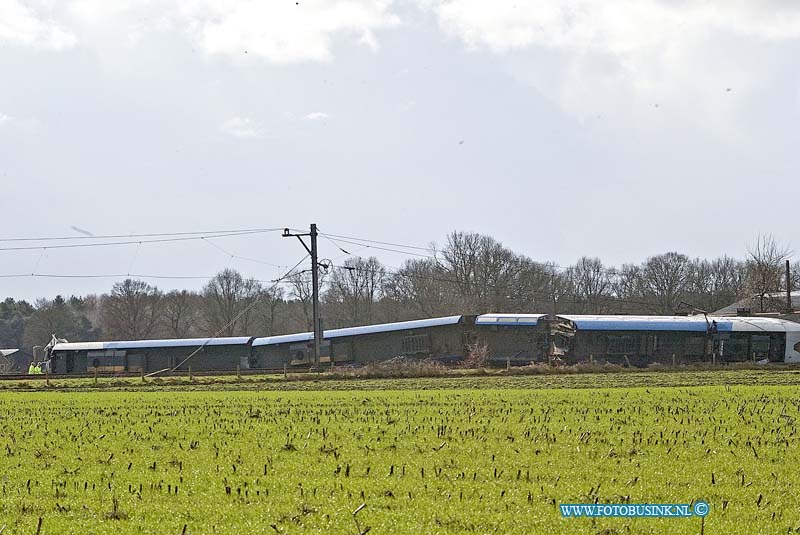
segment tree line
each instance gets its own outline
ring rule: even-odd
[[[452,314],[477,314],[491,312],[605,314],[670,314],[700,310],[711,312],[741,299],[750,299],[753,312],[783,309],[783,298],[775,295],[787,289],[784,264],[790,253],[770,236],[761,236],[742,259],[725,256],[711,259],[691,258],[676,251],[655,255],[641,262],[612,267],[593,257],[584,257],[569,266],[537,261],[509,249],[492,237],[476,233],[452,232],[441,247],[433,246],[430,256],[408,260],[397,270],[391,270],[374,257],[353,256],[321,271],[321,303],[324,328],[396,321]],[[52,334],[75,341],[253,335],[262,336],[310,330],[312,291],[310,271],[296,271],[279,284],[265,284],[227,268],[212,278],[200,291],[176,290],[165,292],[143,280],[127,279],[114,283],[108,294],[44,298],[33,303],[9,298],[0,303],[0,347],[27,348],[48,343]],[[790,285],[800,288],[800,262],[793,263]]]

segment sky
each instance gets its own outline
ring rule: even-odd
[[[793,0],[618,0],[485,1],[481,0],[138,0],[0,0],[0,238],[67,237],[266,228],[307,228],[313,221],[326,233],[425,247],[443,241],[452,229],[487,233],[521,254],[566,265],[587,254],[616,265],[672,250],[699,257],[743,256],[759,234],[770,234],[795,251],[797,247],[800,148],[800,3]],[[161,288],[201,288],[204,278],[230,266],[260,280],[274,280],[306,253],[298,242],[267,232],[209,239],[87,248],[0,250],[0,297],[31,298],[107,292],[115,279],[83,275],[132,274],[199,277],[195,279],[150,279]],[[409,255],[320,240],[321,257],[341,263],[343,251],[376,257],[397,268]],[[74,242],[0,242],[0,249]],[[1,277],[33,273],[81,276],[75,278]]]

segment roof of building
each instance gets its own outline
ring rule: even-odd
[[[752,297],[742,299],[733,303],[714,312],[715,315],[735,315],[738,309],[749,308],[754,311],[760,307],[761,295],[755,295]],[[763,298],[767,299],[764,312],[784,312],[786,305],[786,293],[784,291],[765,294]],[[800,291],[791,291],[792,308],[795,310],[800,310]]]
[[[539,319],[547,314],[501,314],[493,313],[478,316],[475,321],[476,325],[537,325]]]
[[[0,356],[4,357],[12,355],[18,352],[20,350],[16,349],[0,349]]]
[[[461,322],[462,315],[426,319],[371,325],[328,330],[324,331],[322,338],[326,339],[373,334],[387,332],[408,330],[457,324]],[[253,342],[253,346],[260,346],[273,345],[297,342],[307,342],[313,340],[313,332],[291,334],[257,338]]]
[[[229,345],[247,345],[252,339],[252,337],[224,337],[220,338],[204,338],[153,340],[123,341],[91,342],[58,343],[53,348],[54,351],[83,351],[137,349],[180,347],[218,346]]]

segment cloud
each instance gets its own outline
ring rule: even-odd
[[[304,0],[298,1],[226,0],[74,0],[59,2],[48,0],[32,0],[35,5],[47,6],[47,17],[17,0],[0,0],[0,42],[60,49],[76,45],[79,34],[86,46],[116,49],[122,45],[134,46],[155,32],[179,35],[208,54],[241,58],[246,54],[262,58],[272,63],[323,62],[332,60],[334,41],[345,38],[374,50],[380,48],[376,32],[397,26],[401,20],[389,10],[393,0]]]
[[[400,19],[389,11],[391,2],[387,0],[303,0],[299,2],[250,0],[220,2],[208,0],[179,0],[180,14],[190,22],[191,32],[208,54],[234,55],[240,57],[245,53],[262,57],[272,62],[281,64],[312,61],[323,62],[332,60],[332,44],[335,37],[354,36],[357,42],[375,50],[378,46],[375,31],[397,26]]]
[[[35,135],[41,131],[43,125],[41,121],[34,117],[21,117],[13,116],[0,112],[0,128],[7,129],[16,133],[20,133],[26,135]]]
[[[261,129],[256,122],[249,118],[237,116],[227,120],[220,127],[222,132],[226,134],[237,138],[246,139],[260,138],[263,134]]]
[[[58,50],[69,48],[75,45],[77,41],[76,36],[51,19],[16,0],[0,0],[0,43],[7,43],[13,45]]]
[[[416,0],[423,10],[434,15],[442,31],[475,52],[488,52],[503,59],[514,75],[532,85],[567,111],[582,117],[594,116],[599,108],[631,109],[636,104],[653,107],[654,103],[670,101],[686,108],[683,113],[731,117],[731,103],[772,83],[777,71],[763,57],[775,44],[800,39],[800,3],[781,0],[711,0],[700,2],[665,0],[544,0],[536,2],[488,2],[481,0]],[[735,88],[725,99],[720,98],[726,87]]]
[[[309,120],[323,120],[329,118],[329,114],[322,112],[315,112],[307,114],[304,118],[304,119]]]
[[[721,0],[702,2],[681,2],[662,0],[621,0],[614,2],[599,0],[546,0],[534,3],[496,3],[479,0],[450,0],[446,1],[418,0],[423,7],[435,13],[443,30],[461,39],[472,47],[484,46],[499,53],[532,45],[580,50],[599,49],[622,53],[662,45],[677,37],[691,35],[700,31],[721,30],[773,40],[800,38],[800,3],[777,0],[754,2],[747,0]]]

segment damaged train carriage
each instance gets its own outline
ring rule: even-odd
[[[320,364],[357,365],[387,360],[397,357],[440,360],[444,362],[463,359],[467,351],[467,347],[474,337],[471,317],[461,315],[328,330],[324,331],[323,340],[320,350]],[[313,332],[257,338],[252,343],[251,369],[279,369],[285,366],[308,366],[313,364]]]
[[[487,314],[478,317],[476,321],[481,337],[487,340],[494,359],[510,356],[522,360],[572,364],[590,360],[642,367],[652,363],[675,364],[710,361],[719,363],[748,361],[767,362],[800,362],[800,324],[775,318],[752,317],[742,318],[697,315],[693,316],[562,315],[554,317],[569,321],[573,331],[557,322],[542,328],[546,315]],[[552,347],[553,340],[558,340],[559,331],[565,334],[562,347]],[[546,333],[557,336],[547,345],[542,342],[542,336]]]

